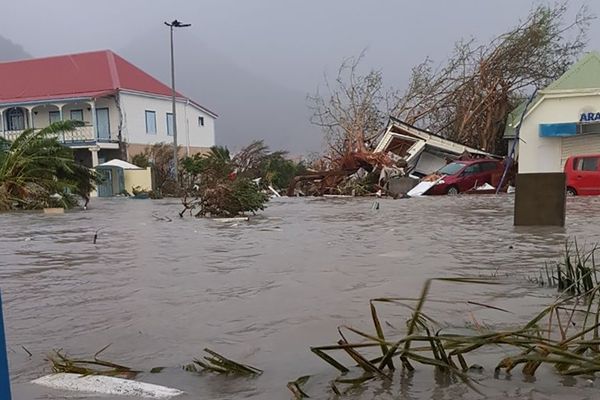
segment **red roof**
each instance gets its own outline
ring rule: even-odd
[[[136,91],[156,95],[171,96],[171,88],[148,74],[110,50],[0,63],[0,103],[16,103],[58,99],[79,98],[93,98],[116,92],[120,89]],[[178,97],[185,97],[178,93]]]

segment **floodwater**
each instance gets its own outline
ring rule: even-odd
[[[138,379],[185,390],[182,399],[290,399],[286,383],[303,375],[313,375],[304,389],[315,399],[333,398],[327,383],[338,376],[337,371],[310,352],[309,346],[333,344],[338,340],[336,326],[345,324],[373,332],[367,300],[376,297],[415,297],[427,278],[461,276],[497,276],[502,285],[433,284],[433,298],[446,301],[426,304],[427,313],[455,327],[487,324],[497,327],[526,322],[554,297],[554,290],[536,287],[525,278],[537,274],[544,262],[557,259],[568,237],[591,243],[598,241],[600,198],[569,198],[566,229],[517,229],[512,226],[512,196],[439,197],[402,200],[379,200],[380,210],[372,210],[373,199],[278,199],[251,222],[226,223],[178,217],[179,202],[122,199],[94,200],[89,210],[56,215],[0,213],[0,286],[3,296],[14,399],[93,399],[106,397],[61,392],[38,387],[27,382],[50,371],[44,356],[52,349],[62,348],[71,355],[88,356],[110,343],[102,357],[144,371],[160,366],[168,367],[160,374],[142,373]],[[490,350],[475,362],[483,366],[479,390],[489,399],[597,399],[599,383],[581,378],[565,379],[542,367],[535,379],[526,379],[516,370],[511,377],[494,378],[493,368],[507,350]],[[419,366],[411,376],[397,372],[392,383],[372,382],[349,392],[343,399],[437,399],[482,398],[462,384],[445,382],[425,366]],[[201,355],[205,347],[266,371],[258,378],[236,378],[184,372],[180,367]],[[387,331],[404,327],[408,310],[392,305],[381,305],[378,311]],[[467,300],[509,309],[511,314],[467,304]],[[93,244],[94,231],[99,230],[97,244]]]

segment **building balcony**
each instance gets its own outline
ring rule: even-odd
[[[94,126],[87,125],[85,126],[78,127],[71,131],[66,131],[58,133],[55,135],[58,141],[70,147],[82,147],[99,146],[102,148],[118,148],[118,144],[119,140],[117,134],[112,132],[107,132],[103,135],[98,135],[98,133]],[[13,141],[21,135],[24,130],[17,130],[1,131],[0,129],[0,137],[10,141]],[[35,129],[35,131],[39,131],[41,129]]]

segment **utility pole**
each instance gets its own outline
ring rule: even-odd
[[[177,131],[176,106],[175,72],[174,57],[174,45],[173,34],[174,28],[182,28],[191,26],[191,24],[185,24],[177,20],[174,20],[170,23],[164,21],[165,25],[170,27],[170,40],[171,62],[171,77],[172,99],[172,115],[173,145],[174,149],[173,158],[175,181],[178,182],[178,154]]]

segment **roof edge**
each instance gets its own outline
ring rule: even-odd
[[[31,61],[46,60],[51,59],[71,56],[78,55],[82,55],[100,53],[111,53],[115,54],[113,50],[107,49],[103,49],[99,50],[93,50],[81,52],[73,53],[67,53],[56,55],[47,56],[41,57],[35,57],[20,59],[5,61],[1,61],[0,64],[7,64],[24,62]]]

